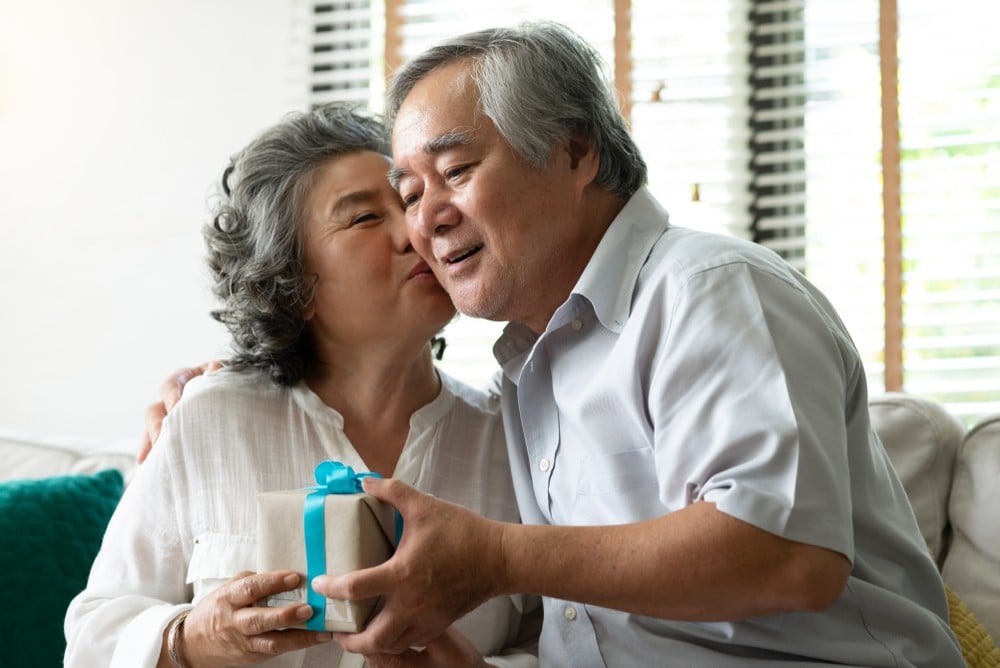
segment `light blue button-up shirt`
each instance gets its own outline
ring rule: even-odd
[[[869,422],[864,371],[850,337],[826,299],[776,255],[754,244],[669,226],[666,214],[644,188],[633,197],[611,225],[573,291],[539,337],[518,323],[509,325],[494,350],[503,370],[503,405],[515,485],[524,523],[584,526],[630,523],[658,517],[702,500],[713,502],[719,510],[774,534],[839,551],[854,565],[843,596],[825,612],[786,614],[725,623],[672,622],[548,597],[540,649],[543,666],[687,666],[740,667],[750,665],[963,666],[958,646],[947,625],[947,606],[940,578],[922,540],[904,492]]]

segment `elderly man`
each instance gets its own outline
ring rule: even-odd
[[[946,596],[899,483],[870,424],[863,366],[845,328],[824,296],[771,252],[754,245],[674,227],[645,187],[646,168],[625,126],[594,50],[561,25],[541,23],[462,35],[427,51],[398,72],[388,93],[395,163],[390,176],[406,207],[411,239],[464,314],[511,322],[493,349],[501,365],[505,424],[523,526],[492,522],[391,481],[367,480],[365,490],[402,510],[406,527],[396,556],[378,568],[314,580],[315,589],[335,599],[385,595],[385,605],[363,633],[338,638],[352,652],[395,654],[401,666],[457,617],[493,595],[524,591],[545,596],[545,622],[539,648],[542,664],[561,666],[962,666],[960,651],[947,623]]]

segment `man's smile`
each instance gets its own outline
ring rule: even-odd
[[[483,248],[483,244],[476,244],[470,247],[450,252],[440,257],[441,263],[447,266],[451,266],[460,263],[478,253]]]

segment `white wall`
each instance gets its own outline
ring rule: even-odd
[[[133,448],[142,430],[145,406],[156,398],[161,380],[176,367],[219,357],[226,351],[227,333],[207,313],[213,305],[200,230],[207,217],[207,198],[229,155],[286,111],[306,105],[304,47],[296,0],[58,0],[38,4],[27,0],[0,0],[0,430]]]

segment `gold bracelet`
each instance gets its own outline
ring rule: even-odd
[[[178,653],[178,638],[185,620],[188,616],[190,612],[184,612],[172,621],[167,634],[167,647],[168,655],[172,663],[175,668],[187,668]]]

